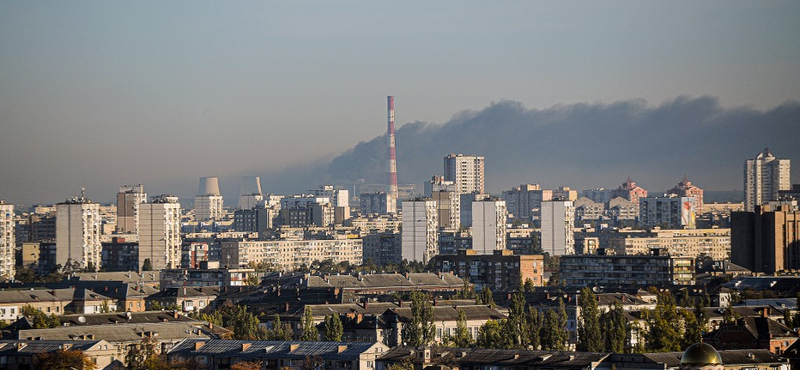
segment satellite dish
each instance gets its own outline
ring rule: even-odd
[[[82,324],[85,323],[86,323],[86,318],[83,316],[79,316],[78,318],[78,322]]]
[[[132,315],[133,314],[129,311],[126,312],[126,317],[129,319],[131,319]]]

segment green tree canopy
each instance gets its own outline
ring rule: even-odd
[[[319,333],[316,326],[314,322],[312,311],[310,307],[306,306],[304,311],[304,315],[302,321],[303,332],[300,338],[301,341],[319,341]]]
[[[342,340],[343,332],[343,325],[341,320],[338,314],[330,314],[332,315],[326,316],[324,324],[325,326],[325,341],[338,342]]]
[[[404,324],[401,335],[404,343],[411,346],[417,346],[431,344],[435,339],[435,325],[433,321],[433,310],[427,293],[416,291],[411,293],[411,321]]]
[[[603,350],[603,338],[601,335],[600,318],[600,314],[597,301],[597,297],[589,288],[585,287],[581,291],[579,296],[578,305],[580,312],[580,316],[578,320],[578,342],[577,347],[578,351],[593,352],[599,352]]]

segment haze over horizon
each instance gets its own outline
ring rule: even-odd
[[[238,176],[260,175],[265,192],[297,193],[326,182],[345,183],[361,178],[378,183],[385,175],[386,95],[396,95],[399,183],[418,183],[442,171],[442,157],[452,152],[486,156],[488,190],[493,193],[524,183],[582,188],[618,186],[628,175],[648,190],[664,191],[686,175],[697,185],[710,190],[742,189],[742,162],[769,146],[777,157],[800,160],[800,150],[791,139],[800,137],[800,40],[800,3],[791,1],[745,2],[728,1],[649,3],[634,1],[599,3],[490,3],[472,2],[342,3],[94,2],[73,3],[0,1],[0,190],[0,198],[14,204],[55,203],[78,193],[84,185],[90,198],[109,203],[120,185],[143,183],[148,194],[172,193],[186,198],[195,194],[199,176],[218,176],[227,199],[239,192]]]

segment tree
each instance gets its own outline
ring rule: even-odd
[[[505,337],[503,332],[503,328],[505,325],[505,320],[489,320],[481,326],[478,331],[478,337],[476,346],[482,348],[505,348]]]
[[[110,306],[109,305],[108,300],[105,300],[101,303],[100,308],[100,312],[103,313],[107,313],[111,312]]]
[[[404,325],[402,331],[402,338],[404,343],[415,347],[432,343],[435,339],[435,326],[433,320],[433,310],[427,294],[422,292],[411,292],[411,321]]]
[[[476,304],[481,305],[488,305],[494,308],[495,304],[492,292],[488,286],[484,286],[480,293],[476,296]]]
[[[528,328],[527,332],[528,336],[528,342],[531,347],[536,350],[540,347],[541,343],[540,338],[540,334],[542,327],[542,317],[538,309],[531,307],[529,310]]]
[[[681,348],[686,348],[692,344],[700,342],[702,335],[703,329],[698,322],[697,318],[693,312],[686,310],[682,310],[680,316],[682,317],[685,329],[681,343]]]
[[[284,341],[288,341],[292,340],[293,336],[293,332],[290,326],[282,323],[279,315],[276,313],[273,318],[272,329],[267,332],[267,340]]]
[[[521,348],[525,348],[528,343],[529,337],[526,333],[527,327],[527,316],[525,310],[525,300],[523,294],[519,292],[512,294],[512,301],[509,310],[508,318],[505,322],[505,334],[509,341],[510,347]]]
[[[152,263],[150,259],[148,258],[146,258],[143,262],[142,267],[142,271],[152,271],[153,269]]]
[[[255,340],[267,338],[267,333],[264,329],[260,327],[260,320],[254,315],[247,311],[246,307],[238,305],[233,306],[227,306],[220,308],[221,314],[223,318],[223,326],[229,329],[233,330],[233,338],[241,340]]]
[[[599,324],[601,328],[601,332],[604,333],[602,342],[603,346],[601,351],[617,353],[624,353],[628,337],[627,321],[625,318],[623,308],[620,302],[616,301],[611,308],[600,316]]]
[[[579,297],[578,305],[580,309],[580,316],[578,320],[578,339],[577,350],[587,352],[599,352],[603,350],[603,339],[601,335],[601,330],[599,320],[600,313],[598,307],[596,295],[588,288],[584,287],[581,291]]]
[[[256,361],[238,361],[230,366],[230,370],[260,370],[262,369],[262,365],[260,362]]]
[[[472,299],[476,297],[476,294],[474,289],[474,285],[470,284],[468,278],[464,276],[463,281],[463,285],[460,291],[456,293],[453,297],[455,299]]]
[[[129,345],[128,350],[125,356],[126,370],[164,370],[169,369],[169,367],[159,353],[159,343],[154,337],[145,337],[138,344]]]
[[[302,321],[303,332],[300,338],[301,341],[319,341],[319,333],[314,321],[312,310],[309,306],[305,306],[304,315]]]
[[[472,346],[473,340],[468,330],[466,322],[467,321],[466,312],[462,309],[458,309],[458,313],[456,333],[453,339],[455,346],[464,348]]]
[[[560,343],[560,350],[567,350],[567,346],[569,339],[569,334],[567,330],[568,316],[566,312],[565,305],[563,299],[559,297],[558,302],[558,319],[560,335],[561,340]]]
[[[542,350],[562,350],[563,348],[562,330],[559,326],[559,320],[558,315],[555,310],[549,309],[544,314],[540,335],[541,346]]]
[[[410,358],[405,357],[402,361],[390,364],[390,365],[386,367],[386,370],[415,370],[414,364],[413,363]]]
[[[258,286],[260,283],[260,281],[257,274],[248,274],[245,281],[245,285],[250,286]]]
[[[654,310],[644,312],[645,321],[646,321],[649,329],[645,333],[646,345],[647,351],[658,352],[666,352],[679,351],[681,348],[682,334],[680,326],[680,318],[676,308],[675,299],[669,291],[658,294],[658,299],[657,304]]]
[[[96,369],[96,365],[86,356],[84,352],[76,350],[59,350],[54,352],[47,352],[39,353],[33,356],[33,363],[37,369],[58,370],[71,370],[76,369],[87,370]]]
[[[342,340],[343,332],[343,327],[342,322],[338,314],[334,314],[336,313],[326,316],[324,324],[325,328],[325,341],[334,342],[339,342]]]
[[[535,290],[535,285],[532,279],[529,278],[525,280],[523,287],[523,291],[526,292],[534,292]]]
[[[40,310],[36,309],[29,305],[24,305],[20,311],[22,315],[29,318],[32,323],[34,329],[38,329],[53,328],[61,326],[60,320],[57,316],[53,315],[47,315]]]

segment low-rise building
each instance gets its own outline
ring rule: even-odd
[[[194,287],[221,287],[242,286],[247,285],[248,277],[257,275],[255,270],[247,268],[237,269],[209,268],[188,268],[186,269],[167,269],[161,270],[160,279],[160,289],[165,290],[171,288]]]
[[[478,291],[488,286],[492,291],[511,291],[520,289],[519,284],[529,279],[533,281],[535,286],[544,286],[544,280],[543,276],[544,264],[543,255],[514,255],[509,251],[498,251],[491,255],[480,255],[471,250],[461,250],[457,256],[437,256],[433,258],[434,268],[443,274],[451,273],[474,284]]]
[[[626,256],[582,255],[580,256],[562,256],[560,260],[560,276],[568,286],[585,286],[589,285],[616,286],[654,286],[667,284],[684,285],[694,285],[694,259],[687,257],[655,256]]]
[[[247,268],[251,263],[278,266],[285,270],[290,271],[298,269],[302,265],[309,266],[315,261],[331,260],[335,263],[346,262],[355,265],[359,265],[363,263],[362,240],[353,238],[336,238],[338,239],[315,240],[283,240],[253,241],[247,240],[222,243],[222,264],[229,267]]]
[[[731,255],[731,229],[672,229],[664,230],[656,229],[646,233],[619,233],[608,238],[609,247],[613,249],[617,255],[649,255],[653,249],[665,250],[671,256],[698,258],[702,256],[708,256],[715,260],[728,260]]]
[[[206,366],[207,370],[222,370],[240,362],[258,362],[262,368],[268,369],[301,368],[322,368],[334,370],[374,370],[376,358],[390,349],[384,344],[377,342],[368,343],[346,342],[266,341],[232,340],[211,340],[187,339],[178,344],[166,353],[169,363],[194,360]]]

